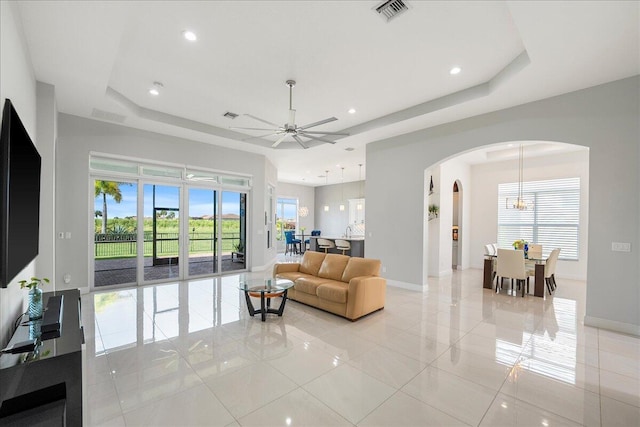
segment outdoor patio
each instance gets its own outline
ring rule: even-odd
[[[95,260],[95,266],[94,285],[97,287],[136,282],[136,258],[119,258],[117,259]],[[151,281],[163,279],[178,278],[178,270],[179,266],[177,264],[152,266],[152,257],[144,257],[144,276],[145,280]],[[214,265],[212,256],[203,256],[189,258],[189,276],[197,276],[210,274],[214,274]],[[245,269],[245,263],[243,259],[237,259],[231,260],[231,254],[223,254],[221,272],[227,272]]]

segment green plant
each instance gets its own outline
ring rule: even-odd
[[[45,283],[50,283],[50,280],[47,278],[42,278],[42,279],[35,277],[31,277],[30,280],[23,280],[19,281],[21,289],[24,288],[33,289],[43,285],[43,281]]]
[[[430,214],[434,214],[432,215],[437,216],[439,212],[439,208],[438,206],[434,204],[430,204],[428,208],[429,215]]]
[[[233,246],[235,251],[240,253],[244,253],[244,243],[241,241],[237,242],[239,243],[234,244],[234,246]]]

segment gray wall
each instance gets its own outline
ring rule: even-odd
[[[315,228],[321,230],[322,235],[336,237],[342,236],[345,232],[346,228],[349,224],[349,208],[348,199],[359,199],[365,187],[365,181],[355,181],[353,182],[344,183],[344,188],[339,184],[321,186],[315,187],[315,214],[316,224]],[[345,206],[345,211],[338,210],[342,199]],[[325,213],[324,208],[325,204],[329,206],[329,211]],[[365,217],[367,217],[366,213],[367,205],[365,200]],[[365,254],[367,249],[365,243]],[[344,193],[344,199],[341,198]]]
[[[97,152],[150,160],[253,175],[253,188],[249,198],[248,221],[250,250],[248,261],[252,269],[266,269],[276,256],[275,244],[271,249],[266,249],[266,228],[264,222],[265,213],[269,208],[266,204],[267,184],[276,185],[277,170],[263,156],[111,124],[64,114],[60,114],[58,124],[58,147],[56,163],[56,227],[58,231],[71,232],[72,239],[57,239],[56,265],[58,288],[83,288],[88,287],[90,255],[90,230],[93,224],[93,190],[89,177],[89,152]],[[62,284],[62,276],[66,273],[71,274],[71,284]]]
[[[379,258],[387,268],[386,277],[399,282],[414,284],[423,282],[423,239],[406,239],[406,233],[397,233],[398,212],[402,213],[403,226],[416,231],[413,235],[423,236],[424,171],[434,165],[461,152],[485,145],[502,142],[527,140],[556,141],[590,147],[589,189],[589,263],[587,275],[587,307],[585,321],[592,325],[640,334],[639,254],[640,226],[639,150],[640,78],[636,76],[615,82],[467,119],[380,141],[367,145],[367,256]],[[611,242],[630,242],[632,249],[631,253],[611,252]]]

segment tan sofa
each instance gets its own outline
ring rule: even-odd
[[[355,320],[367,314],[384,308],[386,291],[386,280],[379,276],[381,264],[380,260],[355,257],[311,251],[306,251],[300,263],[280,263],[275,265],[273,272],[274,277],[288,279],[294,282],[294,287],[288,290],[288,298],[344,317],[351,320]]]

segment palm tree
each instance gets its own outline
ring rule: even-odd
[[[115,182],[111,181],[107,181],[95,180],[95,196],[97,199],[101,194],[103,199],[102,220],[102,228],[101,233],[106,235],[107,217],[107,195],[111,196],[116,203],[120,203],[122,199],[122,194],[120,188],[120,183]]]

